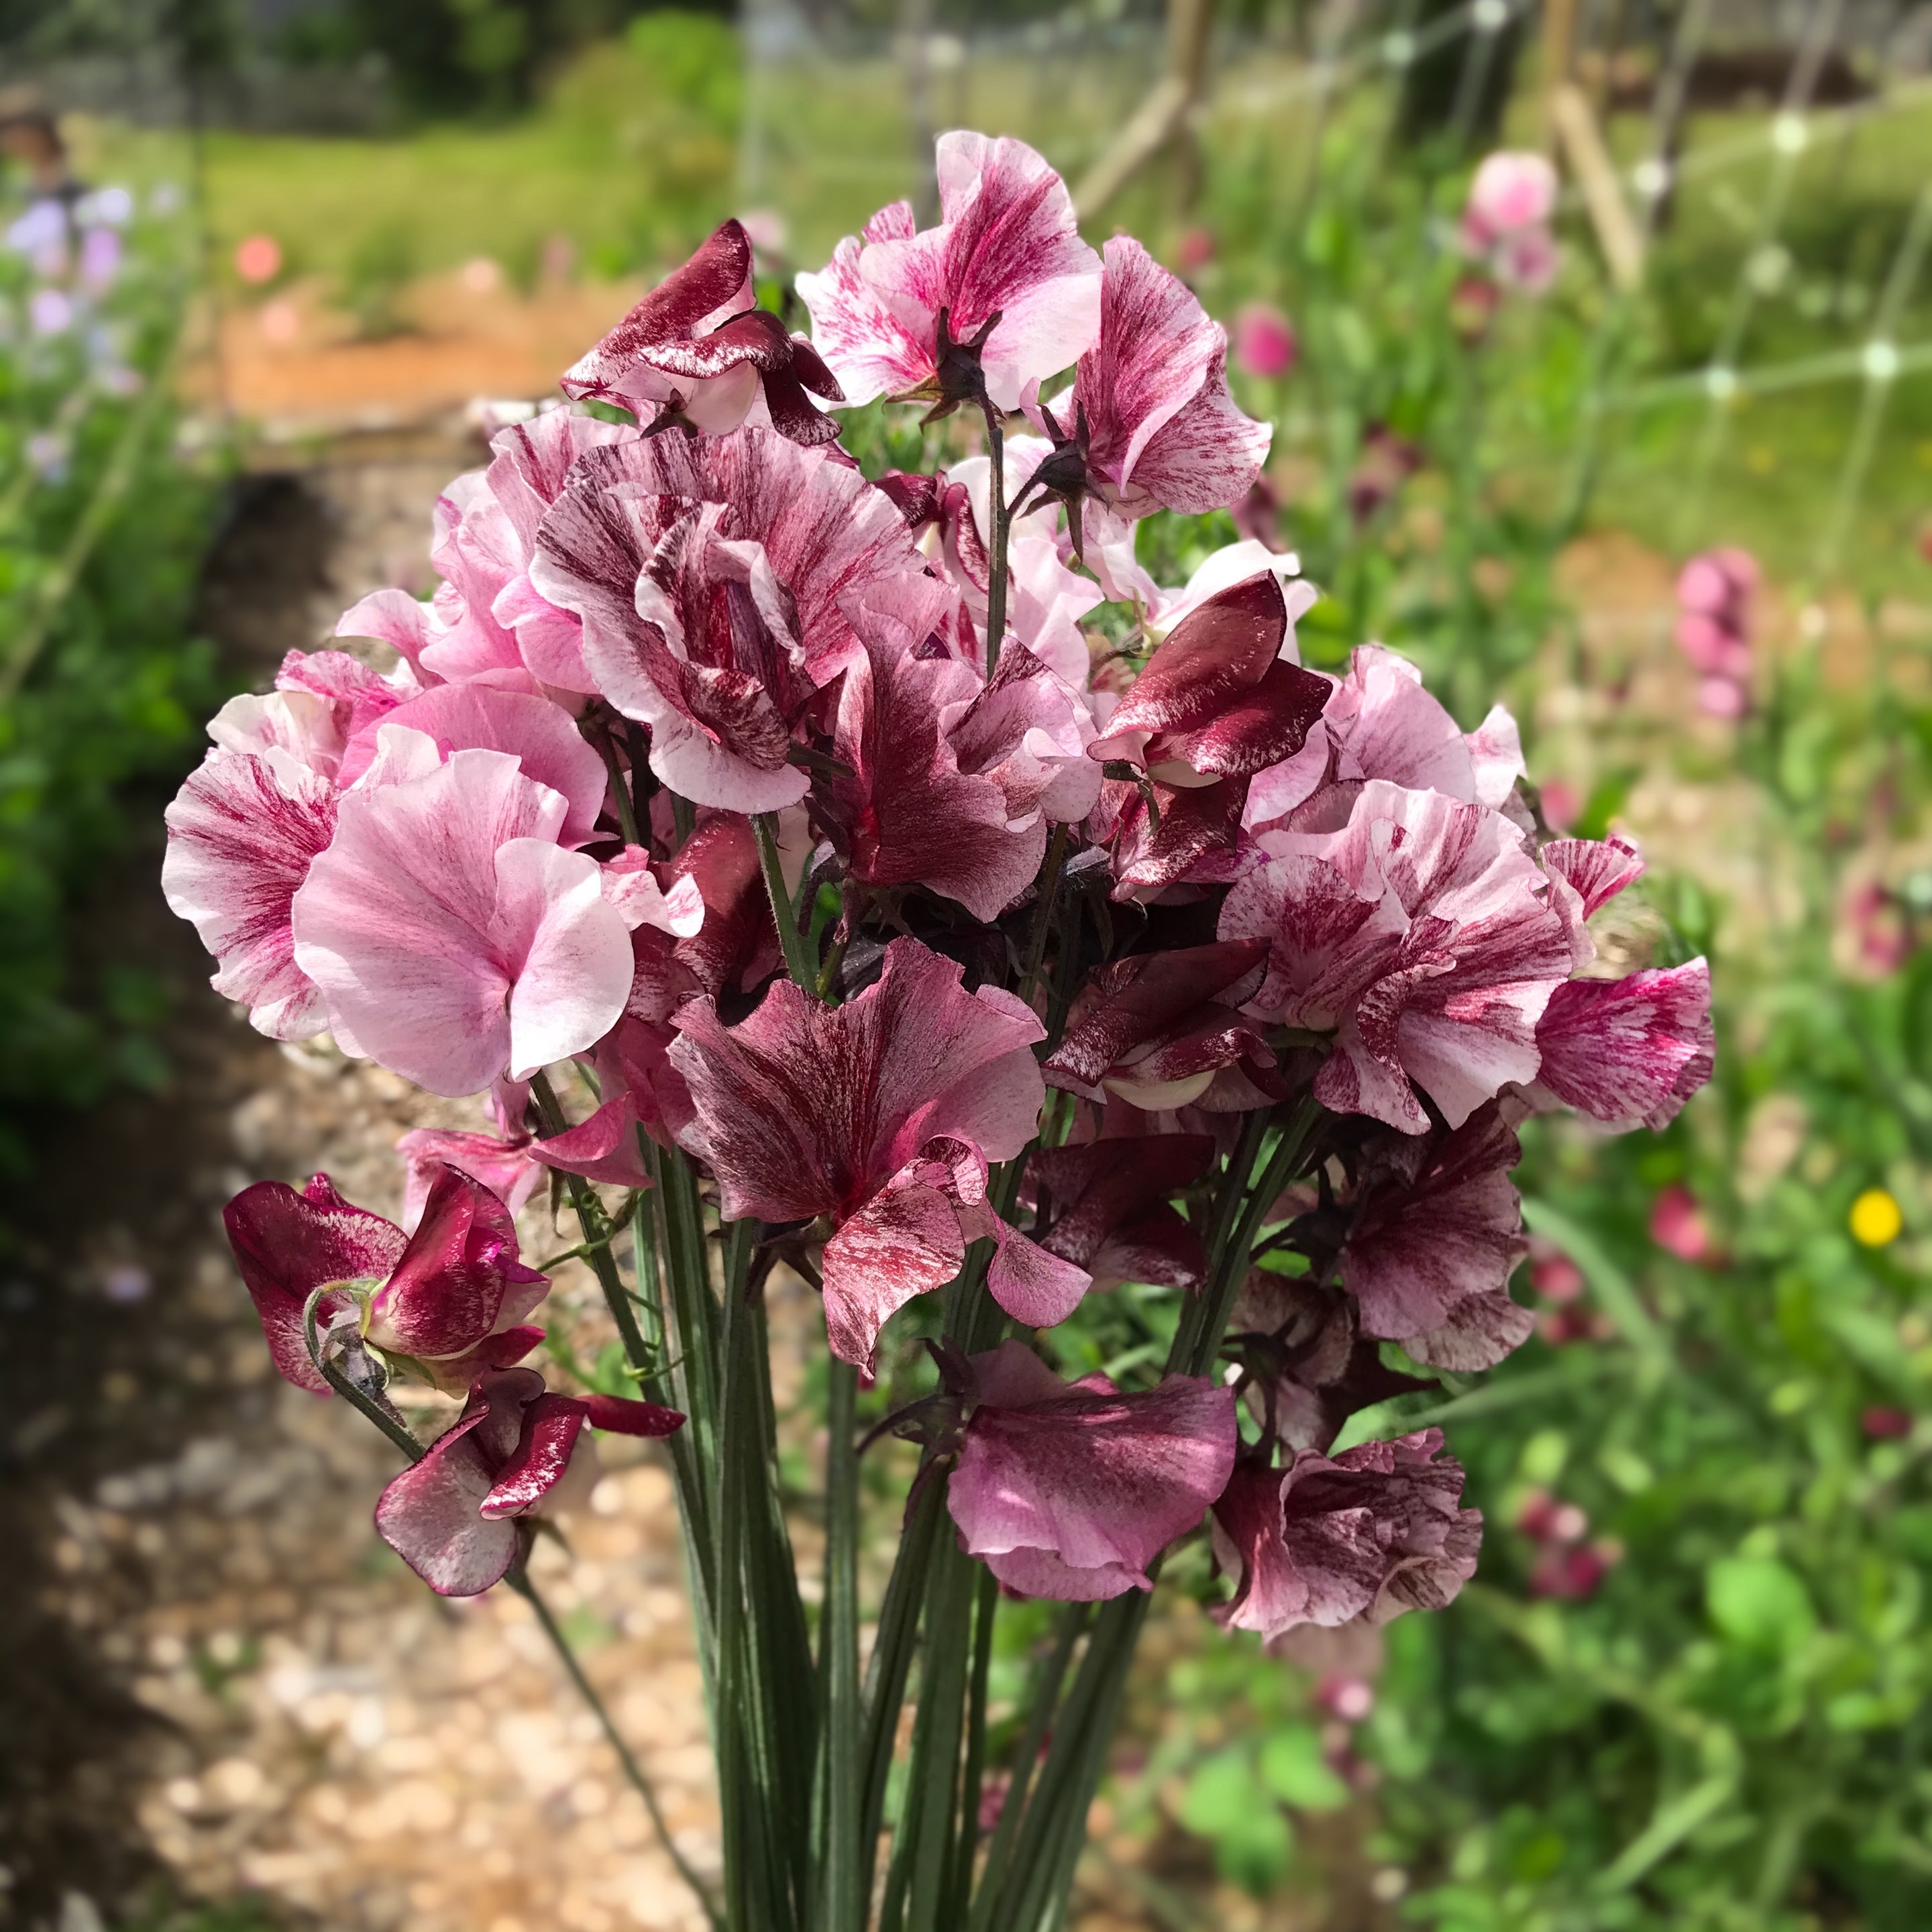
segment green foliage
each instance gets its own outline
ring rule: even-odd
[[[216,506],[211,481],[184,471],[176,456],[169,359],[179,317],[178,237],[163,224],[137,228],[122,274],[88,325],[52,338],[16,340],[0,352],[0,1166],[18,1170],[34,1142],[34,1112],[50,1102],[86,1103],[116,1084],[156,1087],[166,1076],[156,1034],[167,1016],[164,984],[135,960],[84,960],[76,950],[73,915],[130,833],[129,784],[142,778],[172,778],[192,762],[202,718],[218,698],[212,651],[187,633],[197,571]],[[0,256],[1,300],[23,302],[30,285],[24,263]]]

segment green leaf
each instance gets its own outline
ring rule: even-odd
[[[1180,1822],[1190,1831],[1213,1843],[1218,1869],[1226,1879],[1259,1897],[1270,1891],[1285,1874],[1293,1857],[1294,1835],[1288,1820],[1261,1790],[1246,1752],[1231,1748],[1216,1754],[1198,1766],[1185,1790],[1180,1808]]]
[[[1263,1744],[1258,1760],[1262,1782],[1286,1804],[1305,1811],[1327,1811],[1340,1808],[1348,1804],[1351,1793],[1346,1784],[1326,1762],[1319,1736],[1312,1726],[1299,1725],[1276,1730]]]
[[[1712,1622],[1725,1636],[1751,1649],[1786,1654],[1801,1646],[1815,1628],[1815,1615],[1802,1580],[1781,1562],[1770,1558],[1732,1557],[1712,1564],[1706,1575],[1706,1604]]]

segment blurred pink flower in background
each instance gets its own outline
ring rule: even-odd
[[[1908,1412],[1893,1408],[1874,1406],[1864,1409],[1860,1422],[1863,1432],[1869,1439],[1879,1440],[1903,1438],[1910,1434],[1913,1420]]]
[[[244,283],[256,286],[268,284],[280,274],[284,265],[284,254],[280,244],[271,235],[257,234],[247,237],[237,246],[233,259],[236,273]]]
[[[1486,157],[1476,172],[1460,224],[1459,237],[1466,253],[1484,261],[1497,284],[1531,294],[1540,293],[1553,281],[1559,262],[1558,248],[1547,226],[1556,209],[1558,185],[1555,169],[1544,155],[1531,152],[1499,151]]]
[[[1234,352],[1236,365],[1245,375],[1270,380],[1285,375],[1293,368],[1298,353],[1298,340],[1288,316],[1271,304],[1258,302],[1244,304],[1236,315],[1234,332]]]
[[[75,307],[70,298],[58,288],[44,287],[36,290],[28,301],[28,320],[34,334],[45,336],[62,333],[73,324]]]
[[[1533,1290],[1544,1300],[1558,1304],[1570,1304],[1581,1297],[1585,1289],[1584,1277],[1575,1263],[1561,1252],[1552,1252],[1536,1257],[1533,1249],[1529,1279]]]
[[[1680,647],[1700,675],[1699,706],[1707,715],[1727,719],[1740,718],[1749,707],[1748,683],[1751,669],[1751,608],[1760,572],[1750,554],[1734,547],[1720,547],[1698,554],[1684,565],[1676,584],[1678,610],[1675,634]]]
[[[1193,226],[1184,231],[1175,244],[1174,259],[1177,271],[1184,276],[1193,274],[1212,260],[1217,250],[1213,232],[1202,226]]]
[[[1672,1184],[1661,1190],[1653,1207],[1648,1228],[1652,1239],[1658,1246],[1687,1261],[1695,1262],[1708,1259],[1713,1246],[1707,1224],[1695,1198],[1682,1184]]]
[[[1866,881],[1847,889],[1840,903],[1840,926],[1852,944],[1858,968],[1875,977],[1888,976],[1902,967],[1912,951],[1912,934],[1898,897],[1875,881]]]
[[[1561,832],[1569,831],[1582,810],[1582,801],[1575,788],[1561,778],[1552,778],[1543,784],[1538,789],[1544,820],[1552,831]]]

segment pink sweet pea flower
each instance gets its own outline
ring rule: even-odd
[[[833,456],[750,428],[724,440],[662,436],[601,449],[581,459],[539,531],[532,581],[544,597],[583,618],[584,661],[597,688],[622,713],[651,726],[651,767],[664,783],[694,802],[749,813],[777,810],[805,796],[808,775],[788,761],[793,728],[813,692],[850,662],[860,648],[848,613],[866,594],[910,577],[932,584],[892,500]]]
[[[1107,512],[1095,540],[1109,541],[1115,524],[1165,508],[1195,514],[1239,502],[1258,478],[1271,440],[1271,428],[1246,418],[1234,403],[1225,376],[1228,338],[1186,286],[1130,237],[1116,236],[1106,243],[1099,340],[1080,360],[1072,391],[1051,406],[1029,403],[1035,426],[1053,436],[1053,452],[1031,472],[1016,509],[1030,492],[1066,503],[1076,553],[1083,550],[1083,504],[1091,497]]]
[[[1548,900],[1569,929],[1574,966],[1580,970],[1594,961],[1597,950],[1586,922],[1604,904],[1642,875],[1646,865],[1636,848],[1625,839],[1614,837],[1601,842],[1561,838],[1546,840],[1538,851],[1538,861],[1550,882]]]
[[[715,436],[727,434],[743,424],[760,400],[769,425],[794,442],[811,446],[836,440],[837,426],[812,406],[806,391],[836,403],[845,399],[838,382],[806,338],[788,334],[777,316],[757,307],[752,285],[752,243],[743,223],[727,220],[688,260],[643,299],[559,384],[566,396],[610,402],[649,422],[649,435],[677,426]]]
[[[543,1166],[532,1157],[527,1136],[506,1140],[490,1135],[465,1131],[424,1128],[412,1130],[400,1137],[394,1145],[405,1166],[402,1226],[412,1233],[421,1223],[432,1185],[443,1168],[451,1168],[472,1179],[500,1198],[512,1216],[522,1208],[543,1178]]]
[[[338,799],[334,783],[284,751],[260,755],[215,750],[188,779],[164,814],[170,837],[162,871],[162,888],[171,910],[190,922],[218,968],[210,983],[224,997],[248,1006],[251,1024],[272,1039],[298,1040],[321,1030],[328,1021],[324,999],[296,958],[290,908],[313,863],[334,837]]]
[[[433,1172],[417,1229],[410,1236],[383,1218],[344,1202],[326,1175],[316,1175],[301,1192],[281,1182],[258,1183],[233,1197],[224,1211],[224,1226],[279,1372],[299,1388],[326,1394],[328,1386],[308,1356],[302,1314],[309,1294],[320,1286],[341,1284],[318,1306],[319,1334],[349,1322],[366,1341],[388,1353],[409,1358],[441,1385],[463,1388],[481,1366],[505,1366],[529,1352],[543,1333],[523,1323],[547,1292],[547,1279],[520,1264],[511,1211],[496,1195],[468,1174],[444,1166]]]
[[[985,1562],[1002,1585],[1014,1594],[1072,1601],[1097,1601],[1152,1586],[1148,1567],[1168,1544],[1192,1529],[1228,1480],[1238,1444],[1233,1390],[1203,1378],[1172,1375],[1146,1393],[1122,1394],[1102,1375],[1064,1383],[1022,1343],[1012,1341],[970,1359],[969,1415],[947,1498],[964,1551]]]
[[[1028,1163],[1026,1178],[1048,1226],[1036,1238],[1047,1251],[1088,1271],[1096,1288],[1131,1281],[1192,1289],[1205,1280],[1206,1258],[1198,1228],[1180,1218],[1166,1198],[1201,1178],[1214,1156],[1214,1142],[1206,1135],[1158,1134],[1109,1138],[1035,1150]]]
[[[823,1268],[828,1336],[840,1359],[868,1367],[880,1327],[899,1306],[956,1275],[969,1240],[986,1235],[998,1244],[988,1285],[1003,1308],[1031,1327],[1063,1320],[1088,1286],[1088,1276],[1006,1227],[986,1200],[987,1162],[1012,1159],[1034,1136],[1045,1086],[1030,1048],[1042,1036],[1039,1021],[1014,995],[988,986],[966,994],[960,966],[907,938],[888,946],[880,980],[838,1007],[829,1009],[788,980],[774,983],[755,1012],[734,1027],[723,1024],[710,999],[692,1000],[677,1010],[669,1061],[687,1082],[697,1118],[682,1138],[717,1174],[725,1218],[830,1223]]]
[[[1452,1132],[1424,1137],[1380,1134],[1364,1150],[1352,1224],[1340,1252],[1340,1279],[1360,1306],[1362,1333],[1373,1339],[1398,1341],[1414,1360],[1463,1373],[1492,1366],[1526,1340],[1534,1323],[1532,1313],[1510,1299],[1508,1282],[1529,1247],[1522,1232],[1520,1198],[1508,1176],[1521,1156],[1516,1136],[1492,1103]]]
[[[520,1552],[517,1521],[586,1498],[596,1478],[594,1450],[581,1433],[586,1426],[634,1436],[663,1437],[682,1426],[683,1415],[648,1402],[601,1395],[574,1397],[550,1392],[534,1370],[512,1368],[486,1371],[478,1377],[460,1417],[416,1462],[391,1480],[377,1503],[374,1517],[379,1534],[434,1591],[443,1596],[470,1596],[488,1589],[508,1572]]]
[[[1078,236],[1071,198],[1059,176],[1033,150],[1016,140],[956,131],[940,136],[935,158],[942,220],[937,228],[916,232],[910,204],[898,202],[875,214],[860,238],[842,240],[824,272],[798,276],[796,289],[812,319],[814,344],[854,405],[884,395],[932,400],[941,410],[985,397],[1004,412],[1018,408],[1023,390],[1073,364],[1094,341],[1100,326],[1101,262]]]
[[[1446,709],[1424,686],[1418,668],[1391,650],[1373,645],[1356,647],[1347,674],[1335,684],[1318,722],[1310,727],[1300,750],[1257,776],[1250,787],[1243,824],[1257,836],[1276,827],[1294,831],[1331,830],[1345,820],[1359,783],[1374,778],[1500,810],[1508,808],[1517,779],[1524,774],[1520,736],[1514,720],[1501,705],[1494,707],[1474,732],[1464,734]]]
[[[1460,225],[1460,238],[1468,254],[1484,259],[1499,284],[1538,293],[1554,279],[1558,260],[1556,246],[1547,226],[1556,211],[1558,185],[1555,170],[1546,158],[1534,152],[1501,151],[1486,157],[1474,177]]]
[[[1760,573],[1750,554],[1733,547],[1720,547],[1694,556],[1684,566],[1676,584],[1679,611],[1676,628],[1676,640],[1700,676],[1699,704],[1707,714],[1728,720],[1740,718],[1750,707],[1748,683],[1752,669],[1752,607]]]
[[[1426,1132],[1430,1123],[1413,1089],[1420,1086],[1455,1127],[1508,1084],[1533,1080],[1540,1063],[1536,1024],[1572,965],[1571,943],[1562,920],[1546,902],[1547,882],[1513,823],[1487,808],[1375,779],[1360,787],[1346,827],[1335,832],[1271,835],[1278,856],[1244,875],[1227,896],[1219,923],[1224,939],[1269,938],[1272,946],[1269,974],[1249,1010],[1293,1027],[1335,1034],[1335,1048],[1316,1078],[1315,1094],[1333,1111],[1367,1114],[1409,1134]]]
[[[538,526],[576,459],[595,447],[636,438],[637,431],[557,410],[500,430],[492,440],[493,460],[487,472],[471,472],[454,480],[437,500],[430,561],[443,580],[427,604],[398,589],[381,590],[364,598],[338,620],[337,635],[374,638],[395,647],[424,684],[479,680],[525,691],[536,685],[577,696],[596,689],[584,668],[579,620],[553,604],[536,590],[528,575]]]
[[[1334,1627],[1360,1617],[1380,1624],[1410,1609],[1438,1610],[1452,1600],[1475,1570],[1483,1524],[1480,1511],[1458,1508],[1465,1473],[1454,1458],[1442,1454],[1442,1433],[1432,1428],[1391,1442],[1369,1442],[1332,1460],[1313,1449],[1298,1451],[1286,1472],[1250,1462],[1238,1468],[1214,1509],[1214,1538],[1217,1563],[1236,1586],[1232,1600],[1213,1612],[1225,1628],[1254,1630],[1268,1642],[1302,1623]]]
[[[1236,365],[1246,375],[1262,380],[1274,380],[1286,374],[1293,367],[1298,352],[1297,338],[1288,318],[1274,304],[1258,302],[1245,304],[1236,314],[1233,341]]]
[[[593,1046],[622,1012],[632,976],[632,944],[622,919],[604,898],[597,862],[557,844],[570,807],[565,796],[523,774],[516,758],[496,751],[464,750],[423,775],[342,796],[334,841],[313,863],[291,906],[296,964],[323,992],[338,1040],[439,1094],[476,1093],[506,1071],[517,1079]]]
[[[986,699],[984,678],[970,665],[951,657],[921,656],[909,640],[869,642],[844,676],[836,716],[833,754],[845,769],[825,788],[824,808],[854,878],[875,888],[920,884],[964,906],[977,920],[994,920],[1036,878],[1048,838],[1042,804],[1055,772],[1036,759],[1031,782],[1016,770],[1016,797],[988,771],[962,770],[958,741],[946,734],[946,718],[969,720]],[[1012,719],[1018,730],[1004,730],[991,718],[978,741],[964,740],[986,765],[1012,760],[1026,751],[1028,717],[1023,710]],[[1082,741],[1076,734],[1054,765],[1085,764]]]

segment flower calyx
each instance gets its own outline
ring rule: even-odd
[[[1073,554],[1076,561],[1084,566],[1082,506],[1093,491],[1088,466],[1090,432],[1084,402],[1076,399],[1072,433],[1065,431],[1050,408],[1042,404],[1040,412],[1050,432],[1054,447],[1034,472],[1010,512],[1015,520],[1049,501],[1058,501],[1066,507]]]
[[[926,402],[932,405],[922,419],[922,428],[950,416],[964,404],[991,410],[981,359],[982,350],[1003,318],[1000,311],[994,310],[970,338],[956,341],[951,331],[950,308],[941,306],[936,319],[934,374],[916,387],[892,399],[900,402]]]

